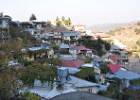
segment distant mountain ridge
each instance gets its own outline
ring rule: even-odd
[[[90,29],[94,32],[108,32],[116,29],[124,26],[127,26],[134,23],[135,22],[130,22],[132,23],[116,23],[104,24],[100,24],[94,25],[88,28]]]

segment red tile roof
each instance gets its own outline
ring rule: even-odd
[[[119,70],[121,67],[121,65],[117,64],[110,64],[106,65],[108,66],[112,73],[116,73],[118,70],[119,72]]]
[[[84,65],[84,61],[80,60],[61,60],[62,67],[63,66],[68,67],[72,67],[79,68],[83,63]]]

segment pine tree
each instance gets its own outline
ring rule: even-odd
[[[32,14],[29,20],[32,21],[37,20],[36,16],[33,14]]]
[[[68,26],[71,26],[72,24],[70,17],[68,19]]]
[[[60,20],[58,16],[56,18],[56,23]]]
[[[64,16],[62,16],[61,20],[63,25],[66,26],[66,20]]]
[[[61,26],[62,24],[62,23],[59,18],[58,16],[56,19],[56,26]]]
[[[65,21],[65,17],[63,15],[61,19],[64,24]]]

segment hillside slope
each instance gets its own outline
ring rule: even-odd
[[[129,50],[131,50],[140,51],[140,22],[137,23],[133,24],[130,24],[122,27],[109,32],[111,35],[112,33],[113,38],[117,39],[121,42],[126,45]]]

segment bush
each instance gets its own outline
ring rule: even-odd
[[[40,97],[32,93],[27,92],[27,93],[22,94],[20,99],[31,100],[41,100]]]
[[[136,43],[139,47],[140,45],[140,39],[138,39]]]
[[[130,83],[132,85],[139,85],[140,87],[140,79],[134,79],[136,80],[131,80]]]
[[[81,72],[76,73],[76,76],[83,79],[88,80],[86,81],[96,82],[95,75],[94,68],[83,68],[79,71]]]
[[[89,63],[93,60],[91,58],[87,57],[85,59],[85,63]]]

